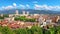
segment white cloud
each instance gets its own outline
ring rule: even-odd
[[[4,6],[0,7],[3,9],[6,7]]]
[[[16,7],[16,3],[13,3],[13,6]]]
[[[13,6],[9,5],[11,6],[2,6],[2,9],[8,10],[13,8]]]
[[[1,8],[3,11],[4,9],[7,10],[12,9],[17,7],[16,3],[13,3],[13,5],[3,6]]]
[[[29,8],[30,8],[30,5],[26,4],[26,7]]]
[[[20,3],[20,8],[23,9],[25,9],[25,6],[21,4]]]
[[[39,9],[43,7],[40,5],[35,4],[34,8],[38,10],[41,10]]]
[[[17,7],[16,3],[13,3],[13,5],[4,6],[3,5],[0,9],[5,10],[7,10],[12,9]]]
[[[35,4],[34,8],[38,10],[55,10],[53,11],[58,10],[60,10],[60,6],[49,6],[45,4],[43,5],[39,5]]]
[[[60,10],[60,6],[49,6],[45,4],[43,5],[34,4],[34,8],[38,10],[55,10],[53,11],[57,10]],[[32,7],[28,4],[25,5],[21,4],[18,6],[17,7],[16,3],[13,3],[13,5],[6,6],[2,6],[0,9],[2,8],[3,9],[10,10],[8,9],[17,8],[26,9]],[[37,1],[34,1],[34,3],[37,3]]]

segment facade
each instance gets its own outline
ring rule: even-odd
[[[19,15],[19,13],[17,9],[16,11],[16,15]]]

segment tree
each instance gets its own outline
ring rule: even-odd
[[[4,19],[5,18],[0,16],[0,19]]]
[[[50,31],[49,30],[45,30],[45,33],[43,34],[50,34]]]
[[[57,33],[55,34],[60,34],[60,26],[57,26],[56,29],[57,29]]]
[[[20,28],[15,30],[16,34],[27,34],[27,30],[26,29],[22,29]]]
[[[2,34],[2,26],[0,26],[0,34]]]
[[[31,18],[27,18],[24,16],[18,16],[20,17],[15,17],[15,20],[18,20],[26,22],[35,22],[37,21],[33,18],[29,19]]]
[[[34,33],[39,34],[43,34],[42,28],[41,28],[37,26],[34,26],[30,29],[32,30],[32,34],[36,34]]]
[[[3,17],[9,17],[9,15],[8,14],[4,14]]]
[[[50,33],[53,34],[55,33],[55,29],[56,28],[52,27],[50,28],[49,29]]]
[[[2,34],[14,34],[12,30],[8,27],[3,27],[2,30]]]

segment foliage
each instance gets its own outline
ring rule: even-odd
[[[43,34],[42,28],[37,26],[32,26],[31,31],[32,29],[32,34]]]
[[[49,30],[47,29],[44,30],[43,28],[37,26],[33,26],[29,29],[30,28],[23,28],[11,29],[8,27],[1,27],[0,25],[0,34],[60,34],[60,26],[54,27],[50,27]],[[44,31],[44,32],[43,33],[43,31]]]
[[[1,29],[2,34],[13,34],[13,31],[8,27],[2,27],[2,31]]]
[[[18,16],[20,17],[15,17],[15,20],[25,21],[26,22],[34,22],[37,21],[33,18],[29,18],[31,19],[24,17],[26,16]]]
[[[20,29],[15,30],[16,34],[27,34],[27,31],[24,29],[18,28]]]
[[[4,19],[5,18],[0,16],[0,19]]]
[[[58,26],[56,27],[57,33],[55,34],[60,34],[60,26]]]
[[[9,17],[9,15],[8,14],[4,14],[3,17]]]

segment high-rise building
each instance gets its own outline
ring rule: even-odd
[[[16,15],[18,15],[19,14],[17,9],[16,11]]]
[[[27,15],[29,15],[29,12],[27,10]]]
[[[25,11],[23,11],[23,15],[25,15]]]

